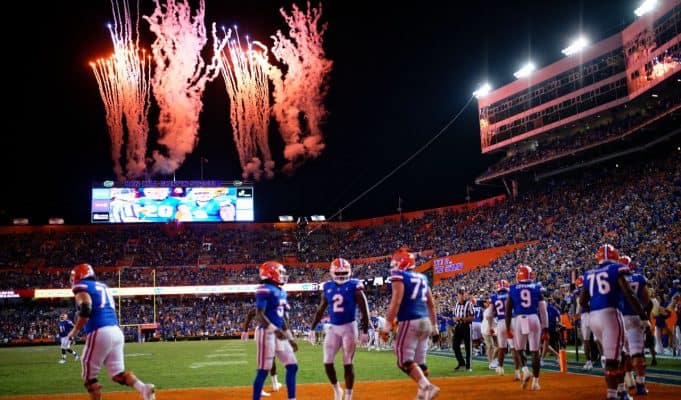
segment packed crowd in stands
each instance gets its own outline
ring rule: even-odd
[[[578,274],[593,266],[595,249],[599,243],[608,242],[633,259],[637,268],[645,273],[661,304],[668,300],[673,280],[681,276],[681,163],[678,152],[671,152],[670,156],[620,168],[592,170],[576,177],[548,182],[494,206],[458,213],[429,213],[423,218],[371,227],[337,230],[326,227],[311,233],[307,251],[299,257],[311,256],[310,261],[329,261],[335,257],[355,258],[387,255],[404,244],[416,251],[432,249],[436,257],[534,240],[539,242],[501,256],[490,265],[442,282],[433,289],[441,312],[445,312],[452,306],[456,289],[463,286],[483,298],[490,294],[496,281],[503,277],[513,283],[516,266],[521,263],[532,266],[552,298],[563,308],[569,308],[573,301],[568,295],[574,269]],[[188,225],[180,232],[169,232],[158,226],[138,226],[112,230],[99,229],[59,233],[35,233],[4,235],[0,245],[2,261],[0,289],[39,287],[68,287],[68,272],[74,263],[86,261],[96,266],[111,266],[122,260],[134,259],[133,266],[122,270],[122,285],[143,285],[152,283],[151,270],[154,265],[156,286],[252,283],[258,282],[256,263],[278,257],[283,233],[274,229],[260,230],[217,229],[208,225]],[[156,314],[161,338],[175,338],[179,336],[230,335],[238,331],[247,311],[254,306],[251,296],[157,297]],[[2,299],[0,311],[0,342],[12,339],[48,337],[55,334],[58,314],[64,310],[73,315],[73,301],[35,301]],[[291,294],[292,326],[297,330],[304,331],[319,300],[318,294]],[[150,298],[122,299],[123,324],[152,323],[154,306]],[[289,267],[291,282],[318,282],[328,279],[326,268]],[[389,275],[387,261],[354,265],[354,275],[362,279]],[[380,313],[385,311],[389,285],[369,289],[370,308]],[[242,268],[220,269],[196,267],[196,258],[207,255],[214,261],[252,264]],[[27,273],[19,270],[38,257],[48,266],[63,266],[63,273]],[[118,286],[119,273],[105,272],[98,277],[113,286]]]
[[[522,167],[541,160],[549,159],[561,155],[568,155],[582,149],[636,132],[637,129],[654,120],[661,114],[678,107],[681,103],[681,95],[664,100],[660,100],[649,108],[642,108],[630,113],[625,106],[620,106],[613,111],[614,116],[622,113],[622,117],[617,116],[603,124],[593,121],[592,127],[582,127],[581,131],[568,135],[540,142],[535,150],[518,152],[503,159],[497,163],[489,167],[487,172],[482,176],[489,176],[499,172]]]

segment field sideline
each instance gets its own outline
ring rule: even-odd
[[[253,341],[244,342],[236,340],[218,340],[212,341],[193,342],[126,344],[126,367],[134,372],[143,380],[156,384],[160,392],[158,399],[171,398],[183,398],[186,394],[175,397],[172,389],[241,387],[230,391],[240,398],[245,398],[254,377],[255,365],[255,345]],[[49,346],[6,348],[0,351],[0,397],[45,394],[85,394],[80,377],[80,363],[74,361],[70,354],[66,364],[58,364],[59,346]],[[391,380],[400,380],[398,385],[412,394],[408,398],[413,398],[413,386],[395,366],[395,357],[391,351],[375,352],[360,350],[355,355],[357,382],[380,381],[392,385]],[[297,354],[299,362],[298,382],[302,384],[323,383],[328,382],[322,367],[322,349],[299,340],[300,349]],[[458,381],[459,377],[493,374],[484,362],[474,362],[472,373],[454,372],[455,360],[448,356],[452,352],[442,351],[428,357],[428,363],[432,378],[458,377],[456,379],[436,380],[448,387],[447,381]],[[99,376],[105,393],[125,391],[127,398],[136,398],[132,392],[108,380],[104,372]],[[661,360],[660,367],[671,370],[681,376],[681,360]],[[562,374],[545,371],[544,387],[554,382],[560,386]],[[597,379],[594,388],[598,388],[598,397],[604,397],[604,383],[600,377],[583,377],[585,382]],[[507,381],[511,379],[512,368],[506,365],[506,377],[494,377],[490,379]],[[323,392],[328,389],[328,385],[309,385],[315,390]],[[671,389],[673,393],[681,393],[681,386],[660,386]],[[278,363],[280,380],[284,381],[285,369]],[[337,356],[337,369],[342,380],[342,367]],[[284,393],[278,393],[271,398],[285,398]],[[223,388],[222,394],[215,398],[225,398],[226,393]],[[309,389],[301,387],[301,395]],[[82,346],[76,346],[78,352],[82,351]],[[359,399],[359,382],[356,399]],[[211,397],[205,394],[196,398]],[[653,399],[666,397],[648,396]],[[573,385],[565,383],[565,389]],[[579,375],[568,375],[578,379]],[[454,398],[445,395],[440,398]]]

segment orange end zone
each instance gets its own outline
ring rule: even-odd
[[[442,378],[433,378],[432,382],[441,387],[439,399],[486,400],[527,397],[533,400],[580,400],[605,399],[606,390],[603,377],[574,374],[545,373],[540,376],[541,390],[534,392],[527,390],[523,392],[520,388],[519,382],[511,380],[513,375]],[[353,400],[374,400],[378,398],[385,398],[393,400],[412,400],[416,394],[416,384],[406,378],[402,380],[356,382]],[[251,387],[234,387],[229,388],[174,389],[160,390],[156,394],[157,400],[208,400],[251,399]],[[649,393],[645,400],[671,400],[679,399],[681,394],[681,386],[648,383]],[[329,384],[303,384],[298,386],[297,395],[298,400],[332,398],[332,392]],[[88,400],[87,393],[80,394],[40,395],[4,397],[0,395],[1,400]],[[131,391],[103,393],[106,400],[122,400],[136,398]],[[285,388],[262,399],[287,400]]]

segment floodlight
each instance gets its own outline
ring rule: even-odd
[[[29,223],[29,219],[27,218],[14,218],[13,221],[13,225],[28,225]]]
[[[326,219],[324,215],[313,215],[310,217],[312,221],[317,222],[321,222],[326,221]]]
[[[642,4],[634,11],[635,15],[639,17],[652,11],[657,5],[657,0],[644,0]]]
[[[51,225],[62,225],[64,224],[64,220],[65,219],[56,217],[54,218],[49,218],[48,220],[48,224]]]
[[[281,215],[278,217],[280,222],[293,222],[293,216],[289,215]]]
[[[521,69],[514,73],[514,76],[518,79],[522,78],[527,77],[536,69],[535,65],[530,61],[521,68]]]
[[[579,37],[579,38],[572,42],[572,44],[566,48],[562,50],[562,53],[567,56],[580,52],[588,46],[588,40],[584,37]]]
[[[473,92],[473,96],[477,98],[481,98],[486,96],[490,93],[491,89],[492,89],[490,84],[488,83],[483,83],[477,90]]]

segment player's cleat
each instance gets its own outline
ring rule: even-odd
[[[155,385],[148,383],[144,385],[144,388],[142,394],[144,400],[155,400]]]
[[[514,379],[515,381],[519,381],[521,379],[521,375],[519,370],[515,370]]]
[[[624,375],[624,383],[627,388],[630,389],[634,388],[636,385],[633,377],[631,372],[625,372]]]
[[[61,359],[57,362],[60,364],[62,364],[66,363],[66,360],[65,359]]]
[[[521,385],[521,389],[525,389],[532,375],[531,374],[528,369],[524,368],[522,372]]]
[[[645,384],[646,383],[638,383],[635,385],[636,389],[636,394],[639,395],[646,395],[648,394],[648,390]]]
[[[496,370],[496,374],[500,376],[503,376],[504,374],[504,368],[502,367],[497,367]]]
[[[532,381],[531,390],[536,391],[541,389],[539,385],[538,380],[537,378],[533,378]]]
[[[620,391],[617,395],[617,399],[620,400],[633,400],[633,398],[625,391],[621,392]]]
[[[587,371],[591,371],[593,369],[593,365],[591,360],[588,360],[584,365],[582,369]]]
[[[334,400],[343,400],[343,392],[342,387],[341,389],[339,385],[338,387],[334,387]]]
[[[498,366],[499,367],[498,361],[499,360],[495,359],[489,364],[489,369],[495,370]]]
[[[278,382],[272,384],[272,390],[273,392],[277,392],[282,388],[282,384]]]
[[[271,394],[263,390],[261,390],[261,397],[270,397],[271,395]]]
[[[74,361],[78,361],[80,358],[80,357],[77,353],[74,357]]]
[[[423,389],[423,393],[424,395],[423,400],[430,400],[435,399],[438,395],[440,391],[439,387],[434,385],[431,383]]]

